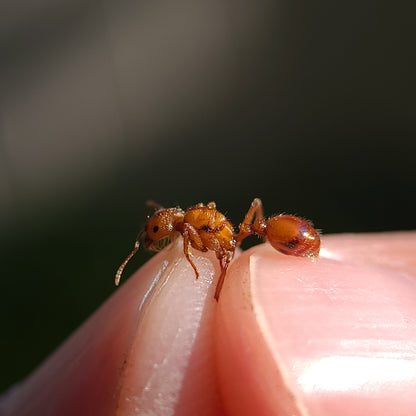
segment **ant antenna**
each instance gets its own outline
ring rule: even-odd
[[[164,207],[156,202],[152,200],[147,200],[146,203],[147,206],[153,208],[157,210],[163,209]]]
[[[138,250],[140,245],[140,239],[142,235],[144,232],[144,230],[139,233],[134,245],[134,249],[132,251],[123,262],[118,269],[115,276],[115,285],[118,286],[121,278],[122,273],[126,265]]]

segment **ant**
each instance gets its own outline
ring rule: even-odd
[[[293,215],[278,215],[266,220],[263,215],[261,199],[255,198],[252,203],[244,219],[239,228],[239,233],[235,233],[232,225],[222,213],[217,210],[214,202],[210,202],[206,205],[200,203],[184,211],[180,208],[165,208],[149,200],[147,205],[157,210],[148,220],[145,226],[136,239],[133,251],[128,255],[117,271],[114,284],[118,285],[124,268],[131,258],[138,250],[141,237],[145,236],[144,244],[146,249],[153,251],[159,251],[177,235],[181,234],[183,238],[183,249],[186,258],[194,270],[197,278],[199,277],[198,269],[192,260],[191,247],[203,252],[210,250],[214,251],[220,263],[221,272],[216,289],[214,298],[218,300],[222,287],[227,269],[234,255],[235,249],[240,245],[242,240],[252,234],[267,239],[276,250],[288,255],[311,257],[318,257],[320,248],[320,238],[318,233],[309,222]]]

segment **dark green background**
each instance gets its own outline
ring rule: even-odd
[[[2,81],[0,148],[1,199],[1,352],[0,391],[23,378],[114,292],[113,276],[151,210],[144,206],[148,198],[167,206],[186,206],[212,200],[237,226],[254,197],[261,197],[267,214],[286,212],[308,217],[325,233],[414,229],[415,175],[415,30],[413,10],[399,2],[262,1],[192,2],[100,2],[44,2],[38,1],[19,8],[10,1],[2,18],[5,30],[0,43]],[[125,279],[150,256],[142,250],[127,268]],[[70,150],[55,155],[51,153],[59,141]],[[89,61],[99,49],[101,59]],[[110,127],[117,117],[119,130]]]

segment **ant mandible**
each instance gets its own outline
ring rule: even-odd
[[[239,228],[239,233],[235,234],[232,225],[223,214],[218,211],[214,202],[210,202],[205,206],[200,203],[184,211],[179,208],[165,208],[149,200],[147,205],[156,208],[156,212],[148,220],[145,226],[136,239],[133,251],[126,258],[117,271],[114,284],[118,285],[124,268],[131,258],[138,250],[141,237],[145,236],[145,248],[151,251],[158,251],[162,248],[176,235],[181,234],[183,238],[183,249],[186,258],[194,270],[197,279],[199,275],[198,270],[191,258],[191,247],[203,252],[210,250],[214,251],[219,260],[221,271],[214,297],[218,300],[224,281],[227,269],[234,255],[235,249],[240,245],[242,240],[252,234],[267,239],[276,250],[288,255],[311,257],[318,257],[320,248],[320,239],[319,234],[308,221],[292,215],[278,215],[266,220],[263,215],[261,199],[255,198],[252,203],[244,219]]]

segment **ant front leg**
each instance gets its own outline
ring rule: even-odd
[[[262,202],[259,198],[255,198],[252,203],[243,221],[239,227],[239,233],[235,237],[238,246],[244,238],[255,233],[263,237],[265,233],[266,223],[263,216]]]
[[[196,279],[198,279],[199,275],[198,269],[194,263],[191,258],[192,254],[190,250],[191,244],[195,248],[203,252],[207,251],[207,249],[204,245],[199,235],[197,230],[189,224],[184,223],[181,231],[183,238],[183,248],[185,256],[188,261],[191,265],[194,270],[196,275]]]

